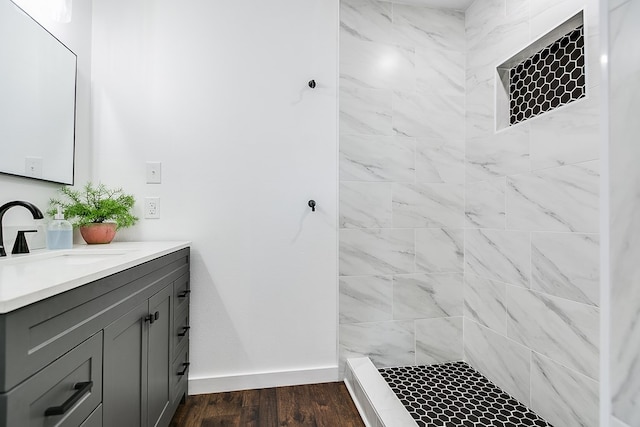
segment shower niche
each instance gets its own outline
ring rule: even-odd
[[[497,67],[496,102],[496,129],[501,130],[538,116],[586,97],[585,44],[584,17],[581,11]]]

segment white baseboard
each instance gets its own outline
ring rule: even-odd
[[[188,391],[189,395],[213,393],[242,390],[266,388],[295,385],[331,382],[339,381],[338,374],[338,366],[329,366],[331,367],[313,368],[291,371],[283,371],[256,373],[214,377],[189,378]]]

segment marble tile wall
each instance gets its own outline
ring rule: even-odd
[[[464,124],[465,90],[465,36],[464,13],[378,0],[341,0],[340,16],[340,263],[340,366],[347,358],[367,356],[379,367],[432,363],[463,360],[463,292],[465,204]]]
[[[640,426],[640,268],[638,262],[640,251],[640,203],[638,196],[640,189],[640,170],[637,163],[640,158],[640,147],[638,140],[640,125],[637,116],[640,109],[640,55],[637,48],[637,41],[640,37],[640,2],[633,0],[609,1],[609,130],[610,250],[610,277],[610,383],[612,398],[613,426]]]
[[[465,85],[466,89],[464,297],[464,353],[466,361],[553,424],[565,427],[598,427],[599,381],[599,184],[599,57],[598,2],[594,0],[476,0],[465,13],[467,48]],[[584,8],[587,48],[587,98],[500,131],[496,131],[496,76],[495,67]]]

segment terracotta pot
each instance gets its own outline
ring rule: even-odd
[[[87,244],[107,244],[111,242],[115,236],[117,225],[116,223],[94,223],[79,227],[81,235]]]

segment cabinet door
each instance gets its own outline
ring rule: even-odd
[[[147,358],[148,350],[147,331],[148,325],[144,318],[148,315],[148,302],[146,300],[104,329],[103,412],[103,423],[105,427],[138,427],[147,425]]]
[[[152,427],[166,424],[164,419],[172,417],[169,413],[170,399],[170,385],[171,349],[173,334],[173,307],[172,303],[173,291],[173,286],[168,286],[149,299],[149,314],[154,317],[154,322],[149,325],[148,346],[148,412],[149,416],[147,426]]]

